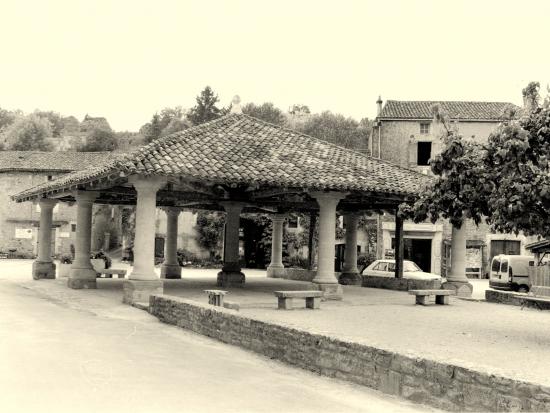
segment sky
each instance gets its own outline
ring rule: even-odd
[[[0,107],[31,112],[36,109],[52,110],[81,119],[87,114],[106,117],[114,130],[137,130],[162,108],[172,106],[192,107],[198,94],[208,84],[219,96],[221,106],[227,106],[237,93],[243,102],[271,102],[285,110],[295,103],[307,104],[314,113],[328,110],[358,119],[376,117],[376,98],[400,100],[465,100],[522,102],[521,90],[530,80],[540,81],[544,89],[550,81],[550,54],[548,50],[550,1],[468,1],[315,0],[139,1],[52,1],[0,1]]]

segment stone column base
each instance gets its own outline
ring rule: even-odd
[[[47,279],[55,279],[56,269],[56,265],[52,262],[46,262],[34,261],[32,265],[32,275],[34,280]]]
[[[163,264],[161,267],[161,278],[170,279],[181,279],[181,268],[179,264]]]
[[[362,285],[362,278],[360,274],[356,272],[344,272],[339,276],[338,283],[344,285]]]
[[[123,283],[123,303],[131,305],[135,303],[146,303],[148,306],[149,300],[149,296],[153,294],[163,294],[163,284],[161,280],[150,280],[145,281],[137,280],[125,280]]]
[[[269,265],[267,269],[267,277],[272,278],[283,278],[285,275],[285,270],[284,266],[280,265],[282,266]]]
[[[96,289],[97,287],[96,280],[97,274],[93,268],[75,268],[73,267],[70,272],[69,278],[67,282],[67,287],[74,289]]]
[[[441,287],[443,289],[451,290],[455,290],[456,296],[463,297],[471,297],[473,290],[473,285],[468,282],[452,281],[448,281],[443,283]]]
[[[226,287],[233,286],[242,287],[245,283],[245,274],[239,271],[231,271],[221,270],[217,275],[217,287]]]
[[[314,282],[313,285],[315,289],[315,287],[321,291],[323,291],[323,295],[322,299],[323,301],[330,300],[343,300],[343,290],[341,285],[337,283],[318,283]]]

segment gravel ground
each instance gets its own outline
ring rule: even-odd
[[[550,321],[550,312],[479,301],[468,301],[452,298],[449,306],[416,306],[413,297],[404,292],[344,286],[344,301],[326,301],[321,304],[321,309],[313,311],[303,308],[303,304],[297,303],[298,308],[292,311],[278,310],[272,291],[308,289],[309,283],[265,278],[265,272],[256,270],[245,270],[247,282],[244,288],[228,288],[226,299],[240,304],[240,314],[251,317],[324,334],[402,353],[452,363],[466,367],[519,379],[550,385],[550,379],[547,368],[550,364],[550,329],[545,327]],[[183,280],[165,280],[165,293],[204,302],[208,301],[203,290],[215,288],[216,270],[189,269],[183,268]],[[102,297],[106,302],[121,296],[122,280],[98,280],[97,298],[94,302],[100,312]],[[475,280],[474,285],[474,298],[481,298],[487,285],[487,280]],[[78,294],[73,290],[66,293],[74,296],[72,305],[78,305]]]

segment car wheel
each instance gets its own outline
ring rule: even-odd
[[[517,292],[522,293],[528,293],[529,291],[529,287],[525,285],[520,285],[518,288]]]

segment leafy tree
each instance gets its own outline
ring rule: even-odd
[[[47,119],[41,118],[34,114],[16,119],[6,130],[5,135],[10,150],[35,151],[50,151],[53,149],[52,144],[46,140],[52,137],[52,131],[50,123]]]
[[[197,219],[195,228],[198,235],[197,241],[199,245],[209,251],[210,257],[213,261],[217,252],[221,247],[223,239],[223,230],[225,223],[225,215],[217,212],[205,211],[199,211],[197,214]]]
[[[360,124],[352,118],[347,118],[340,114],[334,114],[328,111],[318,114],[312,115],[303,123],[298,123],[294,125],[297,130],[308,135],[351,149],[359,149],[367,147],[369,136],[369,129]]]
[[[223,113],[216,105],[219,101],[218,97],[210,87],[206,86],[199,96],[196,97],[197,104],[190,110],[187,116],[190,122],[194,125],[198,125],[220,117]]]
[[[309,108],[307,105],[299,104],[294,104],[289,110],[290,114],[299,116],[302,115],[307,115],[311,113]]]
[[[149,143],[159,138],[162,131],[162,127],[158,113],[155,113],[152,118],[150,123],[145,125],[140,130],[140,132],[143,132],[145,139],[145,143]]]
[[[539,83],[533,81],[523,90],[524,102],[524,110],[522,116],[517,119],[506,122],[490,135],[484,158],[487,174],[492,185],[487,201],[492,211],[490,221],[494,229],[504,232],[523,232],[528,235],[550,236],[550,100],[548,96],[540,104]]]
[[[18,116],[18,113],[0,108],[0,131],[6,128],[13,123]]]
[[[37,110],[33,113],[38,117],[47,119],[50,122],[52,130],[52,134],[55,138],[61,136],[61,133],[65,126],[62,118],[60,114],[56,112],[52,111],[41,111]]]
[[[91,152],[108,151],[112,151],[118,148],[118,144],[115,133],[111,131],[99,128],[94,128],[87,134],[86,139],[86,143],[77,149],[80,152]]]
[[[190,127],[191,126],[189,122],[185,119],[172,118],[170,121],[162,130],[160,134],[161,137],[170,135],[171,134],[184,130]]]
[[[460,228],[465,218],[472,218],[477,225],[486,217],[490,215],[488,200],[488,192],[492,187],[483,160],[484,152],[482,146],[473,141],[466,140],[451,127],[448,116],[437,105],[433,109],[435,123],[443,126],[443,150],[430,161],[431,169],[436,178],[424,191],[416,202],[412,206],[405,204],[401,206],[400,213],[404,218],[413,218],[415,222],[420,222],[429,218],[434,223],[440,218],[446,218],[455,226]]]
[[[284,114],[279,108],[275,107],[273,103],[268,102],[261,105],[257,105],[253,103],[249,103],[245,105],[242,109],[243,113],[276,125],[283,125],[287,122]]]

